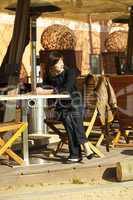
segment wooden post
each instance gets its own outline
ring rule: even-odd
[[[127,50],[127,73],[130,72],[128,73],[133,73],[133,6],[131,6],[130,14],[129,23],[128,39]]]

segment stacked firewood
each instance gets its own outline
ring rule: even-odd
[[[108,38],[105,42],[105,46],[108,52],[121,52],[125,51],[127,47],[128,33],[124,31],[116,31],[114,32],[110,34],[109,34]]]
[[[41,41],[42,47],[46,50],[55,50],[53,49],[59,50],[70,49],[74,49],[76,45],[76,39],[74,34],[72,30],[69,28],[63,25],[60,25],[56,24],[48,27],[44,30],[41,36]]]

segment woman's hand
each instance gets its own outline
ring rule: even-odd
[[[54,89],[44,89],[40,87],[37,87],[36,89],[36,93],[39,94],[43,94],[41,95],[46,94],[53,94],[54,93]]]

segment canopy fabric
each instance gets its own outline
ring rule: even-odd
[[[53,13],[45,13],[45,16],[63,17],[70,18],[78,20],[85,21],[86,19],[85,15],[90,15],[95,19],[93,20],[100,19],[111,19],[114,17],[122,17],[128,14],[129,12],[129,7],[133,5],[133,1],[131,0],[118,0],[120,1],[112,0],[95,0],[91,1],[87,0],[31,0],[31,6],[39,6],[52,5],[61,8],[61,10]],[[11,6],[17,2],[17,0],[0,0],[0,8],[1,12],[3,9],[5,12],[5,8]]]

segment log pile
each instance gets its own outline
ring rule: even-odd
[[[60,25],[56,24],[48,27],[44,30],[41,36],[41,41],[42,47],[46,50],[61,50],[70,49],[74,49],[76,45],[76,39],[74,34],[72,30],[69,28],[63,25]]]
[[[116,31],[114,32],[110,34],[109,34],[108,38],[105,42],[105,47],[108,52],[124,52],[127,47],[128,33],[124,31]]]

